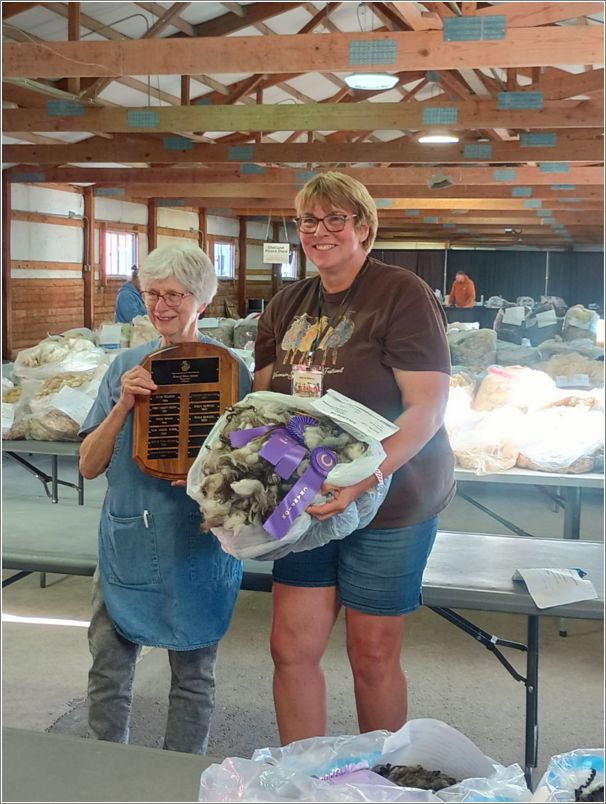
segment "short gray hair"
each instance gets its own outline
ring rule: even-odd
[[[218,290],[218,282],[214,267],[210,259],[204,251],[194,244],[163,245],[155,249],[143,259],[139,268],[139,278],[142,285],[146,285],[149,281],[165,279],[173,277],[189,292],[193,294],[197,303],[209,305]]]

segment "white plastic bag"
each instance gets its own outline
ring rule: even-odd
[[[58,374],[73,372],[83,372],[93,370],[103,365],[109,365],[109,359],[103,349],[94,346],[92,342],[85,338],[67,338],[59,340],[49,339],[41,342],[37,346],[22,350],[16,356],[13,371],[15,379],[18,384],[23,384],[28,381],[43,381]]]
[[[334,539],[343,538],[359,528],[364,527],[373,519],[388,490],[390,478],[386,478],[383,488],[377,487],[363,494],[342,513],[322,522],[313,518],[303,510],[280,540],[274,540],[263,527],[246,524],[231,528],[212,525],[211,530],[218,538],[224,551],[238,558],[250,558],[262,560],[275,560],[289,553],[312,549],[323,545]],[[352,426],[341,420],[328,416],[344,430],[368,445],[365,455],[350,462],[337,464],[327,476],[326,482],[337,487],[353,485],[370,476],[386,457],[379,440],[367,435],[363,436]],[[319,414],[312,400],[266,391],[249,394],[233,408],[239,409],[252,406],[262,412],[269,404],[276,410],[303,414],[317,418]],[[208,500],[201,489],[206,461],[213,446],[219,443],[222,432],[228,421],[228,411],[217,422],[208,436],[188,474],[187,493],[200,504],[203,512]]]
[[[604,788],[604,749],[599,747],[594,749],[577,749],[563,754],[555,755],[551,758],[531,800],[533,802],[570,802],[588,800],[587,796],[600,787]],[[603,788],[601,798],[594,798],[595,801],[604,801]],[[587,798],[576,798],[577,791]]]
[[[220,765],[212,765],[201,774],[199,801],[233,802],[324,801],[377,801],[437,802],[441,800],[530,801],[531,795],[519,766],[503,767],[486,756],[460,732],[441,721],[433,719],[419,719],[410,721],[395,733],[379,730],[363,734],[332,737],[319,737],[296,741],[283,747],[258,749],[250,760],[229,757]],[[428,790],[395,786],[386,779],[378,780],[365,772],[386,764],[419,764],[426,770],[439,770],[456,778],[469,776],[457,784],[434,793]],[[468,798],[449,798],[449,791],[462,791]],[[484,798],[472,799],[473,790],[478,790]]]
[[[591,410],[584,406],[559,406],[528,414],[520,425],[515,442],[519,452],[517,463],[519,467],[539,471],[559,473],[581,473],[593,471],[596,453],[604,444],[604,414],[598,409]]]
[[[449,434],[451,446],[457,462],[462,468],[473,470],[478,475],[488,474],[507,470],[515,466],[519,452],[516,437],[524,419],[524,414],[516,408],[508,407],[489,412],[479,413],[471,410],[469,416],[460,419],[459,423]]]
[[[59,374],[47,379],[30,400],[31,417],[26,438],[33,440],[68,441],[79,441],[78,433],[97,395],[102,378],[108,368],[104,363],[96,369],[86,372],[74,372]]]

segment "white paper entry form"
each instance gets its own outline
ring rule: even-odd
[[[514,581],[524,581],[532,598],[538,608],[545,608],[585,600],[594,599],[598,597],[596,590],[591,581],[583,579],[576,568],[523,568],[517,570],[513,577]]]

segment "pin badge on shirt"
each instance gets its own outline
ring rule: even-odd
[[[291,392],[293,396],[312,398],[320,398],[323,393],[323,371],[322,366],[298,364],[293,366],[291,378]]]

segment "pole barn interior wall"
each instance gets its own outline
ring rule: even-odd
[[[3,346],[5,358],[13,359],[19,350],[34,345],[50,334],[57,334],[84,325],[84,209],[82,192],[75,188],[12,183],[10,197],[10,269],[9,318],[11,325]],[[135,231],[138,235],[138,263],[148,254],[149,210],[155,211],[158,246],[187,241],[197,245],[199,238],[199,210],[167,208],[100,196],[94,198],[93,329],[113,320],[116,293],[125,279],[105,277],[102,268],[102,240],[105,231]],[[265,222],[249,221],[247,225],[246,262],[250,267],[247,271],[245,298],[270,300],[272,286],[271,277],[272,267],[262,261],[262,242],[272,239]],[[220,280],[217,295],[207,309],[206,316],[238,316],[238,277]],[[238,243],[239,220],[211,214],[207,218],[207,237],[226,238]],[[290,222],[279,238],[295,244],[299,241],[294,226]]]

